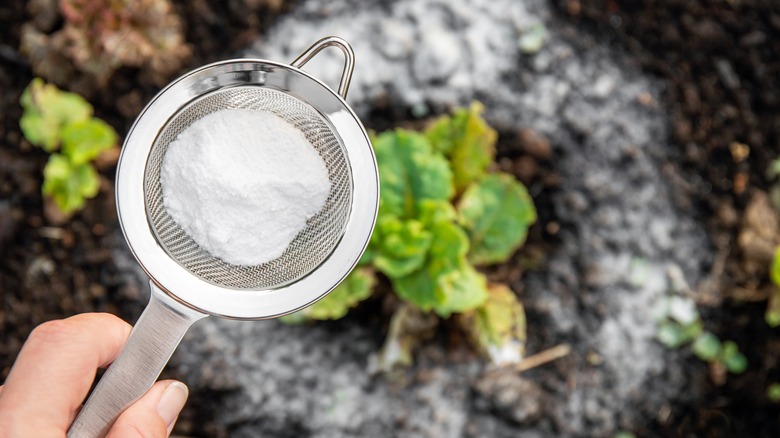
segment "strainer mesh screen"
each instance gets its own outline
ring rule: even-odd
[[[147,213],[150,224],[160,243],[174,260],[198,277],[224,287],[255,289],[272,288],[295,280],[308,274],[327,258],[342,237],[352,204],[352,177],[343,147],[328,125],[313,107],[286,93],[256,86],[226,89],[207,95],[179,112],[169,120],[158,136],[148,158],[144,181]],[[245,109],[270,112],[282,118],[300,130],[319,153],[326,165],[331,185],[329,195],[323,209],[311,219],[279,258],[257,266],[239,266],[229,264],[205,251],[176,224],[164,207],[160,176],[161,165],[168,146],[182,131],[195,121],[211,113],[226,109]]]

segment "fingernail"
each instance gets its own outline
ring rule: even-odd
[[[174,381],[165,389],[157,406],[157,411],[165,423],[169,431],[170,431],[185,403],[188,397],[189,392],[187,386],[180,382]]]

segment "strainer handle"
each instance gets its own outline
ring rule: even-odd
[[[67,438],[83,438],[104,437],[121,413],[148,391],[159,375],[187,330],[193,323],[207,316],[178,303],[158,288],[151,281],[151,297],[149,303],[134,327],[121,353],[106,371],[68,431]]]
[[[296,68],[300,68],[324,48],[332,46],[338,47],[344,55],[345,61],[338,90],[338,94],[346,99],[346,97],[354,68],[354,52],[350,44],[345,40],[339,37],[334,36],[330,36],[321,39],[315,43],[293,61],[290,65]]]

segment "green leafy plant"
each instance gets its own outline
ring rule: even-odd
[[[723,342],[714,334],[704,330],[702,322],[695,304],[692,300],[676,295],[672,295],[664,300],[659,313],[660,319],[656,336],[661,343],[670,348],[680,348],[686,345],[690,345],[692,353],[701,360],[717,366],[735,374],[739,374],[745,371],[748,365],[747,358],[740,352],[736,343],[732,341]]]
[[[103,121],[92,116],[93,111],[92,106],[77,94],[61,91],[56,86],[44,83],[43,79],[35,78],[22,94],[20,103],[25,110],[19,123],[25,137],[32,144],[40,147],[51,154],[43,172],[44,178],[42,189],[43,194],[50,197],[64,214],[70,214],[84,207],[85,200],[95,196],[99,190],[99,176],[92,163],[100,154],[116,146],[118,136],[112,127]]]
[[[523,308],[512,291],[505,285],[491,285],[477,267],[506,261],[524,242],[530,225],[536,220],[536,211],[526,188],[511,175],[488,171],[495,157],[496,132],[481,118],[482,106],[476,102],[470,108],[456,110],[453,114],[439,118],[424,133],[400,129],[382,133],[373,139],[381,181],[380,205],[376,227],[360,269],[350,275],[346,282],[355,276],[370,277],[374,271],[384,274],[398,298],[420,311],[447,318],[454,314],[477,348],[495,361],[518,361],[522,356],[525,337],[525,318]],[[369,295],[362,288],[360,293],[331,294],[308,310],[287,318],[294,321],[340,317],[354,304]],[[400,320],[414,313],[404,309],[393,318],[391,333],[385,348],[412,348],[408,338],[402,342],[397,339],[409,332],[400,329],[409,325]],[[317,306],[340,309],[325,315],[319,314]],[[362,285],[370,289],[374,282],[363,281]],[[410,354],[382,355],[407,358]]]

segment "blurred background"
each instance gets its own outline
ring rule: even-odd
[[[428,304],[404,288],[398,253],[377,237],[374,258],[325,305],[283,321],[243,322],[208,319],[194,325],[163,374],[186,382],[192,394],[173,434],[181,436],[376,437],[657,436],[780,437],[780,260],[775,259],[780,238],[780,4],[773,0],[336,0],[225,0],[6,0],[0,6],[0,376],[4,379],[29,332],[41,322],[88,311],[107,311],[133,323],[148,300],[148,279],[128,251],[116,218],[114,176],[122,139],[143,107],[168,82],[198,66],[236,56],[288,62],[324,35],[340,35],[355,47],[356,67],[347,101],[374,136],[395,129],[418,133],[452,169],[454,190],[443,202],[459,216],[452,222],[470,242],[455,264],[475,282],[463,285],[475,298],[469,305]],[[341,72],[341,54],[333,49],[312,60],[304,69],[335,87]],[[495,219],[485,232],[508,244],[499,253],[487,253],[466,206],[468,200]],[[494,202],[487,180],[507,183]],[[407,235],[399,240],[413,248],[420,236]],[[434,255],[421,248],[419,263],[429,263]],[[378,137],[392,145],[398,133]]]

